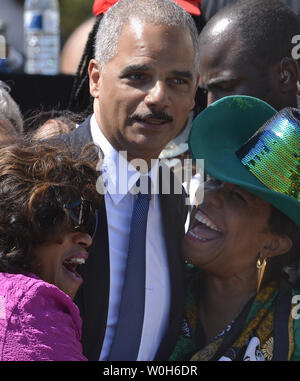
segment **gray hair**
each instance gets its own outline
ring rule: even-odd
[[[20,133],[20,135],[23,131],[23,119],[20,110],[18,106],[9,93],[10,89],[8,85],[7,85],[2,81],[0,81],[0,107],[1,119],[3,119],[7,120],[16,128],[16,132]]]
[[[144,22],[154,24],[181,27],[189,30],[191,35],[195,53],[195,73],[197,76],[199,69],[199,38],[197,29],[193,19],[190,14],[172,0],[119,0],[115,5],[111,7],[101,20],[96,37],[95,46],[95,58],[99,63],[102,69],[104,69],[105,64],[113,58],[117,51],[118,44],[123,27],[132,19],[137,19]]]

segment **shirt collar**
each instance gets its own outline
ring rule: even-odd
[[[102,177],[108,193],[114,203],[117,204],[134,188],[137,181],[140,178],[141,174],[126,158],[126,152],[120,154],[111,144],[104,135],[98,125],[94,114],[93,114],[90,121],[92,138],[94,143],[100,147],[104,155],[104,160],[101,169],[102,173]],[[156,160],[150,171],[146,175],[151,176],[153,194],[158,194],[158,180],[159,160]]]

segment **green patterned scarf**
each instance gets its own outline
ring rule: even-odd
[[[222,333],[218,335],[207,345],[199,350],[196,345],[195,337],[198,318],[197,307],[199,303],[199,270],[191,270],[192,277],[189,283],[186,300],[185,313],[185,317],[183,321],[181,333],[174,350],[168,361],[183,361],[187,360],[196,361],[206,361],[217,360],[224,355],[233,360],[241,360],[248,344],[254,335],[259,338],[261,345],[261,353],[267,361],[272,359],[274,339],[273,336],[275,303],[278,292],[278,282],[271,282],[259,292],[247,311],[247,315],[241,319],[237,318],[232,327],[228,327]],[[293,321],[290,316],[289,323],[289,360],[294,350],[293,329]],[[235,324],[240,324],[241,328],[237,337],[232,337],[235,326]]]

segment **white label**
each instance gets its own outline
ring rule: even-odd
[[[60,20],[58,12],[51,10],[45,10],[44,12],[38,11],[25,11],[24,16],[24,26],[26,30],[35,31],[42,30],[47,33],[55,33],[59,31],[59,24]]]
[[[26,30],[30,30],[34,31],[35,30],[37,31],[42,29],[43,27],[43,14],[39,11],[33,11],[29,10],[31,11],[25,11],[24,16],[24,26]]]

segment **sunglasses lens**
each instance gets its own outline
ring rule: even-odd
[[[93,238],[95,234],[97,227],[98,216],[96,211],[92,207],[90,201],[80,199],[73,203],[74,204],[64,205],[64,206],[68,211],[72,219],[74,225],[74,229],[89,234]]]
[[[96,212],[92,207],[89,201],[83,200],[82,203],[81,213],[79,217],[79,229],[87,233],[93,238],[94,236],[97,225],[97,217]]]

